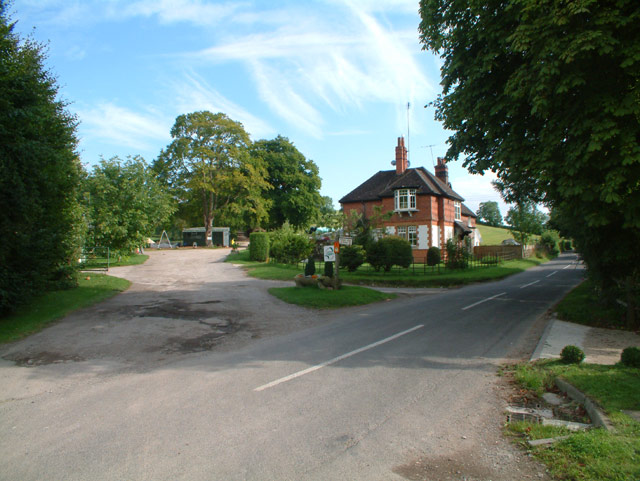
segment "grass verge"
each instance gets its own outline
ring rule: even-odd
[[[467,270],[439,272],[438,271],[414,272],[410,269],[385,273],[372,271],[358,271],[351,273],[341,269],[340,276],[343,281],[352,284],[403,287],[430,287],[457,286],[477,282],[497,280],[523,271],[547,261],[547,258],[540,259],[533,257],[526,259],[506,261],[497,266],[493,266]],[[295,266],[282,264],[258,262],[249,260],[249,252],[245,250],[228,256],[226,261],[241,265],[246,268],[250,276],[262,279],[285,280],[292,280],[295,275],[301,273],[302,269]]]
[[[529,448],[533,454],[547,465],[554,476],[559,479],[577,481],[617,481],[640,479],[640,424],[625,414],[621,410],[640,410],[640,370],[619,365],[565,365],[556,360],[515,365],[513,373],[515,379],[523,387],[541,394],[549,388],[557,377],[561,377],[572,384],[598,403],[607,413],[616,431],[596,429],[572,434],[561,428],[554,428],[521,422],[509,424],[506,431],[519,439],[537,439],[569,435],[567,439],[545,447]]]
[[[14,341],[40,330],[51,322],[64,316],[77,309],[91,305],[108,298],[128,288],[131,284],[127,280],[102,274],[93,273],[79,277],[79,287],[73,289],[52,291],[35,298],[10,316],[0,319],[0,343],[4,343]]]
[[[588,325],[593,327],[612,328],[620,329],[625,327],[625,311],[623,307],[619,306],[609,306],[605,305],[591,280],[587,279],[567,294],[563,299],[556,307],[558,318],[570,322]]]
[[[343,286],[338,290],[322,290],[312,286],[301,288],[295,287],[273,288],[269,289],[269,293],[286,302],[302,306],[320,309],[337,308],[350,306],[363,305],[395,298],[396,294],[389,294],[366,288],[357,286]]]
[[[115,267],[139,265],[145,262],[150,256],[143,254],[133,254],[129,256],[124,256],[119,259],[111,259],[109,263],[109,267]],[[107,259],[106,258],[89,258],[82,266],[82,270],[105,270],[107,267]]]

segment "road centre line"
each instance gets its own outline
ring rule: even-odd
[[[531,282],[520,287],[521,289],[530,286],[539,282],[539,280],[537,280],[532,282]]]
[[[306,369],[278,379],[254,389],[257,392],[262,391],[310,373],[331,365],[360,353],[371,349],[410,333],[424,327],[424,325],[417,325],[410,329],[401,332],[363,347],[337,357]]]
[[[504,292],[499,294],[498,294],[488,298],[482,300],[468,306],[462,308],[462,310],[466,310],[488,301],[494,299],[498,297],[506,294],[506,292]]]
[[[556,274],[558,271],[555,271],[546,276],[547,278],[552,276]]]
[[[571,267],[571,264],[568,265],[564,267],[563,266],[563,270]]]

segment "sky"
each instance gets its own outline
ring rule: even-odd
[[[318,165],[322,182],[321,194],[331,197],[338,208],[338,200],[378,171],[391,169],[398,137],[404,135],[412,167],[423,166],[432,171],[437,157],[445,155],[449,133],[434,118],[434,109],[424,107],[440,93],[440,58],[422,48],[417,30],[420,20],[417,0],[231,1],[183,0],[14,0],[10,11],[19,35],[47,43],[48,57],[45,64],[57,77],[61,96],[78,119],[79,154],[88,170],[102,158],[142,155],[150,164],[171,141],[170,130],[178,115],[203,110],[224,113],[243,124],[253,141],[285,136],[307,157]],[[459,161],[448,163],[450,183],[475,213],[480,202],[496,200],[504,217],[508,209],[491,184],[492,175],[470,176]]]

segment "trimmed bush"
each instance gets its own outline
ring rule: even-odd
[[[383,268],[385,272],[389,272],[394,265],[405,268],[409,267],[413,260],[413,255],[411,246],[408,241],[399,237],[389,236],[370,244],[366,257],[368,262],[378,271]]]
[[[626,366],[631,367],[640,368],[640,349],[636,347],[628,347],[623,350],[621,354],[621,363]]]
[[[439,264],[441,260],[441,252],[439,248],[435,246],[433,246],[428,249],[427,254],[427,265],[430,266],[435,266]]]
[[[565,364],[579,364],[584,360],[585,356],[584,352],[578,347],[573,345],[568,345],[563,348],[561,352],[561,361]]]
[[[316,270],[314,258],[313,257],[309,257],[305,266],[305,276],[310,276],[314,275]]]
[[[270,256],[278,262],[289,264],[294,264],[305,258],[309,257],[313,251],[314,246],[310,240],[305,235],[297,234],[283,230],[271,233],[270,246]]]
[[[252,232],[250,236],[249,252],[250,260],[265,262],[269,256],[269,235],[265,232]]]
[[[350,272],[354,272],[364,263],[366,256],[365,252],[363,247],[359,245],[354,245],[348,246],[341,247],[340,254],[340,261],[341,265],[345,267]]]

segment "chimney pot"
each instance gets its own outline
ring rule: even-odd
[[[435,173],[436,177],[442,181],[445,185],[449,186],[448,175],[448,168],[443,157],[437,157],[437,164],[435,167]]]

